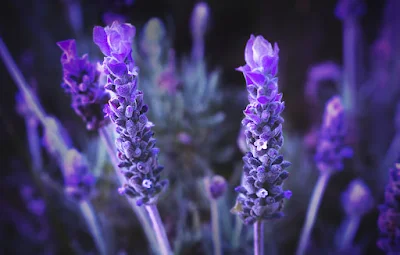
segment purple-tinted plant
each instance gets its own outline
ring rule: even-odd
[[[77,115],[81,117],[86,124],[87,130],[97,130],[107,124],[108,119],[105,120],[103,110],[104,106],[108,101],[110,97],[99,82],[100,71],[96,69],[96,65],[92,64],[88,59],[88,55],[86,54],[78,58],[75,40],[58,41],[57,45],[62,49],[63,53],[61,57],[61,62],[64,74],[62,87],[64,88],[65,92],[71,95],[72,103],[72,107]]]
[[[244,175],[243,185],[236,188],[237,192],[244,194],[244,198],[239,195],[238,200],[241,208],[237,211],[239,215],[246,224],[250,225],[254,224],[254,254],[263,254],[263,221],[281,218],[284,200],[290,198],[291,194],[289,190],[284,191],[282,187],[283,182],[288,176],[288,172],[284,170],[289,166],[291,162],[285,161],[279,151],[283,144],[282,125],[284,120],[280,115],[284,109],[284,105],[282,101],[282,94],[278,92],[278,79],[276,75],[278,70],[279,50],[277,43],[273,46],[261,36],[254,37],[252,34],[247,43],[245,50],[246,65],[238,68],[244,75],[247,87],[249,103],[244,111],[245,117],[241,123],[245,128],[246,141],[250,150],[243,158],[245,164],[243,169]]]
[[[160,158],[164,164],[171,184],[167,196],[174,196],[172,203],[165,204],[161,202],[160,207],[166,210],[172,207],[181,208],[177,210],[168,210],[170,217],[176,217],[180,219],[178,223],[173,222],[169,230],[173,233],[187,233],[184,241],[177,241],[174,247],[175,251],[179,251],[185,246],[189,247],[199,241],[199,229],[194,221],[181,221],[181,211],[187,211],[187,206],[180,201],[187,200],[191,204],[196,203],[196,210],[190,210],[189,213],[197,213],[197,210],[209,210],[209,203],[200,184],[205,176],[212,175],[212,162],[228,162],[232,150],[231,146],[221,147],[221,138],[226,132],[224,125],[224,115],[219,109],[221,105],[222,94],[219,88],[219,71],[208,72],[204,54],[195,59],[193,55],[178,59],[175,54],[175,50],[171,48],[172,42],[167,29],[163,22],[157,18],[152,18],[143,27],[134,46],[134,57],[140,70],[140,81],[139,88],[143,91],[144,99],[151,110],[147,116],[157,125],[152,128],[157,134],[157,144],[162,151]],[[195,5],[192,15],[191,32],[193,39],[192,54],[197,40],[203,41],[200,47],[204,47],[204,38],[198,38],[199,34],[204,35],[209,16],[196,11],[199,5],[205,6],[204,2]],[[230,235],[229,217],[225,217],[221,220],[228,222],[222,224],[222,235]],[[221,207],[225,206],[225,201],[221,201]],[[198,217],[191,214],[191,218]],[[210,8],[204,7],[207,12]],[[182,222],[182,228],[178,228]]]
[[[193,40],[192,53],[192,58],[195,60],[202,60],[204,56],[204,37],[206,32],[210,13],[209,6],[204,2],[200,2],[195,5],[191,18],[190,24],[192,35]]]
[[[359,17],[365,13],[365,6],[363,0],[339,0],[335,11],[337,16],[343,23],[343,51],[344,65],[342,94],[343,94],[344,107],[348,112],[348,118],[353,122],[356,112],[356,107],[357,99],[356,97],[358,89],[357,87],[360,80],[358,76],[360,60],[357,50],[361,41],[360,38],[360,32],[361,30],[359,22]]]
[[[363,216],[367,213],[372,209],[374,205],[374,201],[371,192],[366,184],[360,179],[354,179],[348,186],[345,192],[343,192],[341,198],[342,206],[346,215],[344,220],[339,228],[337,232],[336,241],[336,246],[339,251],[349,250],[353,245],[353,241],[356,234],[358,230],[360,222]]]
[[[115,171],[122,186],[124,179],[119,170],[117,157],[116,159],[114,142],[111,141],[110,132],[106,129],[110,119],[105,116],[103,111],[110,98],[109,93],[105,91],[104,86],[100,80],[102,70],[88,60],[88,55],[86,54],[82,57],[78,57],[77,53],[75,40],[67,40],[56,43],[63,51],[61,58],[61,62],[64,74],[64,81],[63,85],[65,92],[71,95],[72,103],[72,107],[76,113],[86,124],[87,129],[92,130],[97,130],[108,152]],[[149,230],[150,226],[147,218],[143,211],[135,205],[131,205],[134,211],[142,225],[147,236],[150,242],[154,242],[152,233]]]
[[[325,190],[329,180],[330,176],[334,173],[343,169],[343,160],[352,156],[352,150],[344,144],[344,139],[347,133],[344,110],[340,97],[334,96],[327,102],[321,127],[315,158],[315,162],[320,174],[314,189],[308,208],[305,222],[302,231],[296,253],[298,255],[302,255],[305,253],[316,218],[317,213]]]
[[[213,238],[214,252],[213,254],[217,255],[221,255],[222,253],[221,239],[219,214],[218,207],[218,199],[223,196],[226,191],[227,187],[227,182],[222,176],[216,175],[212,177],[205,179],[205,186],[211,205],[210,204],[211,212],[212,236]]]
[[[62,0],[63,3],[65,7],[67,17],[71,27],[76,36],[81,36],[83,32],[83,20],[82,5],[81,0]]]
[[[31,158],[32,162],[32,166],[33,170],[36,174],[43,169],[43,162],[41,152],[41,148],[39,132],[39,121],[31,111],[26,103],[22,94],[18,93],[16,97],[16,104],[17,112],[23,117],[25,121],[25,125]]]
[[[57,119],[48,116],[41,106],[35,95],[26,83],[24,78],[15,63],[2,40],[0,38],[0,54],[14,80],[24,97],[25,103],[30,108],[32,112],[42,125],[44,129],[44,145],[50,154],[55,157],[64,174],[65,188],[65,192],[78,200],[80,205],[81,210],[99,250],[100,254],[108,254],[106,243],[101,234],[94,211],[87,199],[87,195],[91,189],[94,182],[88,170],[87,162],[80,156],[79,152],[72,148],[67,135]]]
[[[400,251],[400,159],[398,159],[394,166],[389,171],[389,182],[386,187],[385,194],[385,199],[384,204],[379,206],[380,214],[378,220],[378,225],[381,235],[376,245],[382,250],[388,254],[398,254]]]
[[[105,56],[103,64],[104,71],[108,76],[105,88],[114,93],[113,97],[109,102],[106,112],[111,119],[116,125],[116,130],[119,136],[116,140],[116,144],[118,152],[118,157],[120,161],[119,166],[126,179],[126,184],[118,190],[121,194],[125,194],[133,198],[137,198],[137,205],[144,205],[150,217],[160,248],[162,254],[172,254],[171,249],[162,223],[156,206],[155,205],[160,194],[168,184],[167,180],[160,180],[163,167],[159,165],[157,157],[159,150],[155,146],[156,141],[153,137],[154,134],[150,128],[154,125],[146,118],[146,113],[148,109],[147,105],[143,101],[143,92],[137,90],[137,84],[138,68],[136,67],[132,57],[132,43],[135,33],[135,27],[130,24],[121,24],[115,21],[111,26],[103,27],[96,26],[93,31],[93,39]]]

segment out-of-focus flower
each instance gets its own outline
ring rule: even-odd
[[[180,81],[176,73],[175,66],[176,65],[175,60],[175,52],[172,50],[170,50],[168,64],[166,68],[159,76],[157,80],[157,82],[160,88],[166,91],[171,95],[175,94],[177,90],[180,83]]]
[[[77,54],[75,40],[67,40],[56,43],[63,51],[61,58],[61,62],[64,74],[64,81],[62,85],[66,92],[72,96],[72,106],[74,110],[84,121],[86,123],[87,129],[92,130],[97,129],[105,125],[107,122],[104,116],[103,109],[109,98],[109,95],[99,83],[99,78],[100,74],[96,68],[96,65],[90,62],[87,55],[83,55],[83,57],[78,57]]]
[[[316,165],[321,172],[332,171],[339,171],[343,169],[343,159],[352,157],[353,152],[351,148],[345,146],[344,141],[346,130],[343,105],[340,97],[334,96],[326,104],[323,122],[321,127],[319,140],[315,157]]]
[[[81,200],[87,199],[91,192],[93,186],[95,182],[94,176],[90,173],[88,163],[85,157],[75,149],[69,149],[66,154],[64,158],[63,167],[63,171],[65,188],[65,192],[69,195],[76,199]]]
[[[325,62],[312,67],[309,71],[305,90],[305,95],[308,101],[312,103],[316,104],[321,98],[320,92],[326,90],[330,92],[332,91],[332,88],[321,87],[323,81],[332,81],[335,85],[335,94],[339,93],[339,83],[342,78],[342,73],[340,68],[336,63],[330,62]]]
[[[338,18],[343,20],[344,19],[349,17],[360,16],[366,13],[366,8],[365,4],[363,0],[339,0],[335,10],[335,14]]]
[[[191,18],[190,26],[193,39],[192,56],[195,60],[201,60],[204,55],[204,37],[205,33],[206,33],[210,10],[207,4],[203,2],[198,2],[195,6],[192,13]]]
[[[386,188],[385,193],[385,203],[379,206],[380,214],[378,220],[378,226],[381,232],[381,235],[377,243],[378,247],[389,254],[393,254],[389,252],[396,252],[396,254],[400,252],[400,158],[395,164],[393,168],[390,169],[389,174],[389,182]]]
[[[210,178],[206,178],[205,182],[206,186],[205,184],[209,197],[212,199],[217,199],[221,197],[225,193],[227,186],[227,184],[226,179],[219,175],[216,175]]]
[[[106,74],[108,74],[106,88],[116,94],[109,102],[106,113],[117,126],[116,130],[118,134],[116,141],[117,155],[120,161],[119,166],[127,181],[125,185],[119,189],[119,193],[138,198],[137,203],[138,205],[155,203],[160,193],[167,186],[168,180],[160,180],[163,167],[159,165],[157,157],[160,150],[155,147],[156,139],[153,138],[154,132],[151,130],[152,124],[147,118],[146,114],[148,107],[143,100],[143,93],[137,89],[137,82],[138,70],[132,58],[132,50],[131,46],[135,32],[135,27],[130,24],[122,24],[115,22],[109,27],[95,27],[93,33],[94,42],[99,46],[102,52],[106,55],[103,64]]]
[[[360,179],[356,179],[351,182],[348,186],[347,190],[342,194],[342,205],[347,215],[352,216],[361,216],[371,210],[374,205],[373,198],[371,192],[366,184]]]
[[[107,25],[113,25],[111,24],[115,21],[121,22],[119,23],[124,23],[126,21],[126,17],[122,15],[116,13],[110,12],[106,12],[105,14],[104,12],[102,19],[103,17],[103,23]]]
[[[248,93],[250,102],[244,111],[245,117],[242,122],[245,129],[246,142],[250,150],[243,158],[245,164],[243,169],[244,173],[244,180],[243,185],[236,188],[236,191],[245,195],[244,197],[239,196],[238,201],[241,205],[241,209],[238,213],[246,224],[251,224],[258,220],[263,220],[279,218],[283,215],[282,211],[284,199],[289,199],[292,193],[288,190],[284,191],[282,187],[283,182],[288,176],[288,172],[284,170],[289,166],[291,162],[285,161],[279,151],[283,144],[282,125],[284,120],[280,115],[284,108],[284,104],[281,100],[283,95],[278,92],[278,85],[276,76],[279,57],[278,54],[279,49],[277,45],[273,48],[271,44],[261,36],[254,37],[252,34],[245,48],[246,65],[237,69],[243,72],[246,79]]]

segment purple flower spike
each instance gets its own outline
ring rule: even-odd
[[[282,188],[283,182],[288,176],[288,172],[284,170],[291,164],[287,161],[284,161],[282,156],[279,151],[283,144],[282,125],[284,120],[280,115],[284,108],[284,102],[282,102],[282,94],[278,93],[278,80],[276,76],[278,68],[279,53],[279,49],[277,45],[273,46],[261,36],[254,37],[252,34],[245,48],[245,55],[246,65],[238,68],[237,70],[242,71],[246,80],[249,103],[244,112],[245,117],[242,122],[244,130],[244,137],[249,150],[243,158],[244,162],[244,180],[243,185],[236,188],[235,191],[245,196],[239,197],[237,203],[241,204],[240,210],[235,210],[246,224],[251,224],[257,221],[275,219],[282,216],[281,210],[285,199],[289,199],[292,195],[291,191],[284,191]]]
[[[344,145],[344,139],[347,131],[345,125],[344,110],[342,102],[339,96],[334,96],[327,102],[321,128],[319,141],[315,157],[316,165],[321,172],[326,172],[339,171],[343,169],[343,159],[352,157],[352,149]]]
[[[389,254],[398,254],[400,251],[400,157],[399,159],[393,168],[390,169],[389,176],[389,182],[386,188],[385,193],[385,203],[379,207],[380,213],[378,220],[378,226],[380,230],[381,235],[377,243],[378,247]]]
[[[371,192],[366,184],[360,179],[356,179],[351,182],[348,186],[347,190],[342,194],[342,205],[347,215],[352,216],[361,216],[371,210],[374,205],[373,198]]]
[[[122,194],[137,198],[137,206],[155,204],[159,195],[166,187],[168,182],[164,180],[160,180],[160,175],[163,169],[158,163],[158,150],[155,146],[156,141],[153,137],[154,133],[150,128],[154,125],[146,118],[147,106],[143,100],[143,93],[137,89],[137,84],[138,68],[136,67],[132,58],[132,49],[131,47],[135,33],[135,27],[130,24],[121,24],[116,21],[110,26],[104,27],[95,27],[93,33],[93,39],[100,49],[106,56],[103,63],[103,68],[108,75],[105,88],[115,93],[114,97],[110,99],[106,110],[107,114],[116,125],[116,129],[118,136],[116,140],[117,156],[120,160],[119,166],[126,179],[126,184],[117,191]]]
[[[95,65],[89,62],[86,54],[82,57],[78,57],[77,54],[75,40],[67,40],[56,43],[63,52],[61,58],[61,62],[63,69],[63,78],[64,82],[62,85],[66,93],[70,94],[72,99],[72,107],[76,113],[78,115],[83,119],[87,126],[87,129],[94,130],[103,126],[108,122],[104,118],[103,109],[109,98],[109,95],[99,83],[99,78],[100,74]]]

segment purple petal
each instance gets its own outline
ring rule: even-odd
[[[248,65],[252,68],[254,68],[256,66],[254,61],[253,58],[253,46],[255,38],[253,34],[252,34],[246,45],[245,50],[245,60],[247,64]]]
[[[251,81],[250,85],[251,84],[263,85],[265,83],[266,77],[262,74],[258,72],[247,72],[246,74],[245,72],[246,81],[249,80]]]
[[[110,56],[110,46],[108,45],[106,32],[105,32],[104,28],[99,26],[95,26],[93,30],[93,40],[96,45],[98,45],[103,54],[107,56]]]
[[[67,40],[65,40],[63,41],[57,42],[57,44],[63,52],[69,56],[76,56],[76,47],[75,40],[71,39]]]
[[[114,63],[109,63],[107,67],[112,74],[117,77],[122,77],[127,74],[127,68],[125,64],[123,63],[118,63],[112,64]]]

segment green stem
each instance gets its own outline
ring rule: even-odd
[[[297,248],[296,255],[304,255],[310,238],[311,232],[315,223],[317,213],[325,190],[328,182],[331,175],[330,173],[322,173],[319,177],[313,191],[312,197],[307,211],[306,220],[303,226],[300,240]]]
[[[160,249],[162,255],[172,255],[173,253],[170,246],[166,233],[165,229],[159,214],[157,207],[153,204],[154,205],[146,205],[145,207],[149,215],[152,222],[153,227],[158,243],[158,245]]]
[[[221,255],[221,246],[219,222],[218,203],[219,202],[215,199],[210,199],[211,205],[211,215],[212,229],[212,233],[214,248],[214,255]]]
[[[90,232],[96,244],[98,250],[101,255],[105,255],[109,254],[110,251],[107,250],[107,246],[101,231],[100,226],[99,228],[100,225],[96,216],[96,214],[92,206],[87,200],[82,200],[84,201],[80,201],[79,206],[82,214],[85,219],[88,226]]]
[[[358,230],[360,222],[361,219],[359,215],[355,215],[357,216],[347,216],[344,222],[343,223],[340,234],[339,239],[337,246],[338,246],[339,250],[343,250],[350,247],[352,244],[355,236]]]
[[[255,222],[253,227],[254,232],[254,255],[264,255],[264,225],[263,221],[259,220]]]
[[[157,247],[158,247],[149,219],[146,214],[142,207],[137,206],[134,199],[129,199],[127,196],[127,200],[138,219],[149,242],[151,248],[153,252],[157,252]],[[116,157],[116,153],[114,149],[114,145],[113,140],[108,132],[107,127],[102,127],[104,128],[99,129],[99,133],[102,140],[106,147],[108,153],[116,175],[119,181],[120,185],[122,185],[125,183],[125,179],[123,175],[117,170],[119,169],[118,165],[118,161]]]

